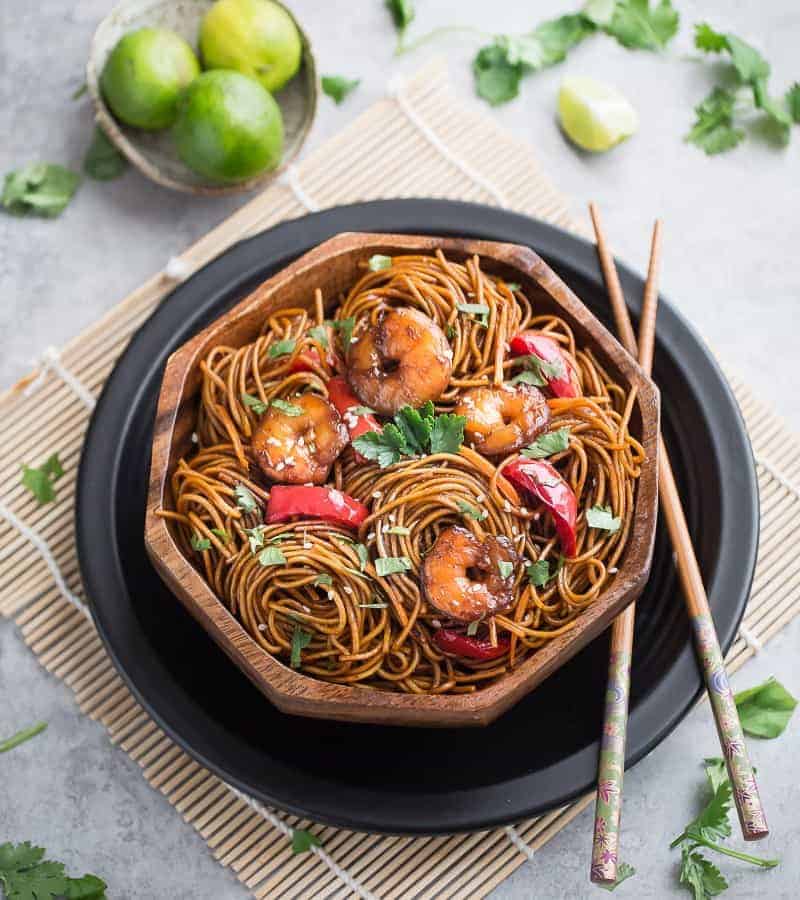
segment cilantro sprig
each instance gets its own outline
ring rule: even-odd
[[[367,432],[353,440],[353,448],[366,459],[376,461],[381,468],[395,464],[403,457],[417,457],[442,453],[457,453],[462,445],[464,436],[465,417],[452,414],[436,415],[433,404],[429,401],[418,409],[408,406],[402,408],[393,416],[393,421],[386,424],[380,432]]]
[[[730,782],[724,772],[724,761],[714,758],[705,761],[706,776],[711,789],[711,795],[703,809],[670,844],[670,849],[681,847],[680,881],[693,893],[695,900],[704,900],[716,896],[728,887],[727,881],[717,867],[699,851],[708,850],[763,868],[773,868],[781,862],[776,859],[766,859],[734,850],[720,843],[732,834],[729,819],[732,802],[732,791]]]
[[[545,458],[568,449],[570,431],[569,427],[563,427],[554,431],[545,433],[541,435],[530,445],[521,451],[521,455],[528,458],[537,459]]]
[[[79,175],[60,165],[49,163],[33,163],[6,174],[0,202],[9,213],[19,216],[34,215],[50,218],[56,217],[65,209],[77,189],[80,179]]]
[[[770,65],[758,50],[732,33],[718,32],[706,22],[695,25],[695,46],[707,54],[727,54],[738,91],[717,85],[705,99],[695,107],[695,121],[685,140],[712,155],[730,150],[743,140],[745,133],[736,121],[736,115],[742,111],[739,101],[743,93],[752,95],[752,109],[763,113],[763,119],[778,143],[784,144],[789,140],[791,123],[800,121],[800,87],[793,85],[782,98],[774,98],[769,91]]]
[[[0,884],[9,900],[52,900],[65,897],[74,900],[105,900],[106,883],[96,875],[87,874],[80,878],[67,877],[62,863],[44,859],[46,851],[26,841],[15,845],[9,842],[0,844]]]

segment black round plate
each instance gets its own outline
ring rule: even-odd
[[[175,290],[136,334],[105,386],[88,433],[81,461],[76,518],[80,566],[98,629],[128,686],[160,726],[192,756],[235,786],[268,803],[316,820],[356,829],[424,834],[487,828],[546,811],[586,792],[594,783],[607,665],[607,637],[598,639],[498,721],[484,729],[428,730],[356,725],[293,717],[279,713],[223,654],[164,587],[149,562],[142,541],[153,421],[163,368],[169,354],[270,275],[327,238],[344,231],[427,233],[522,243],[538,251],[600,318],[609,322],[607,303],[592,244],[527,217],[477,205],[435,200],[389,200],[336,208],[292,221],[236,245]],[[655,377],[661,388],[664,429],[723,647],[729,647],[745,605],[754,566],[758,535],[757,485],[749,443],[736,403],[715,361],[687,324],[665,300],[659,313]],[[651,578],[638,607],[628,742],[629,766],[655,747],[687,713],[702,687],[668,541],[660,524]],[[636,315],[643,286],[639,276],[620,266],[622,286]]]

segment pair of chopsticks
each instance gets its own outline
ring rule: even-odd
[[[729,685],[716,631],[667,452],[662,440],[659,449],[659,481],[660,503],[675,554],[679,577],[694,636],[696,651],[704,676],[730,781],[744,839],[750,841],[767,837],[768,829],[732,691]],[[612,628],[604,722],[599,763],[595,822],[590,877],[594,883],[614,883],[617,877],[619,834],[635,612],[635,604],[631,604],[613,623]],[[635,358],[648,376],[652,371],[658,298],[658,277],[661,253],[661,222],[657,220],[653,230],[648,271],[643,297],[638,346],[612,255],[605,236],[597,207],[591,203],[589,209],[595,233],[598,254],[619,338],[628,353]]]

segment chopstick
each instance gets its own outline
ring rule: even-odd
[[[678,572],[694,635],[697,654],[702,667],[745,841],[767,837],[768,829],[732,692],[729,686],[722,655],[688,528],[666,449],[662,442],[659,448],[659,478],[660,502],[676,557]],[[590,879],[601,884],[616,881],[628,706],[635,606],[631,604],[613,623],[603,736],[599,763],[595,826]],[[661,223],[656,221],[652,237],[650,260],[643,301],[638,352],[631,323],[614,262],[605,237],[597,207],[590,203],[590,212],[595,232],[598,252],[618,332],[625,347],[649,375],[652,369],[658,296],[657,282],[661,251]]]

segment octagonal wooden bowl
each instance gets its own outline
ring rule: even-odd
[[[599,634],[625,606],[639,597],[649,573],[657,515],[657,455],[659,424],[659,392],[620,345],[548,266],[529,248],[511,244],[421,236],[348,233],[326,241],[265,282],[239,304],[175,352],[168,361],[163,378],[154,432],[145,537],[148,553],[160,576],[194,617],[249,678],[281,711],[306,716],[372,723],[425,726],[486,725],[502,714]],[[497,681],[471,694],[427,695],[393,693],[369,687],[328,683],[293,670],[259,647],[180,550],[167,521],[156,513],[163,508],[173,508],[169,479],[179,459],[190,452],[201,381],[199,363],[216,345],[240,346],[257,338],[267,314],[284,307],[311,306],[316,287],[331,304],[363,274],[362,264],[373,254],[432,253],[439,247],[450,258],[461,260],[477,254],[484,270],[520,284],[539,311],[555,311],[569,322],[579,345],[591,348],[607,371],[628,390],[637,390],[630,428],[648,454],[637,486],[634,519],[623,557],[611,586],[577,619],[573,628],[542,647]]]

